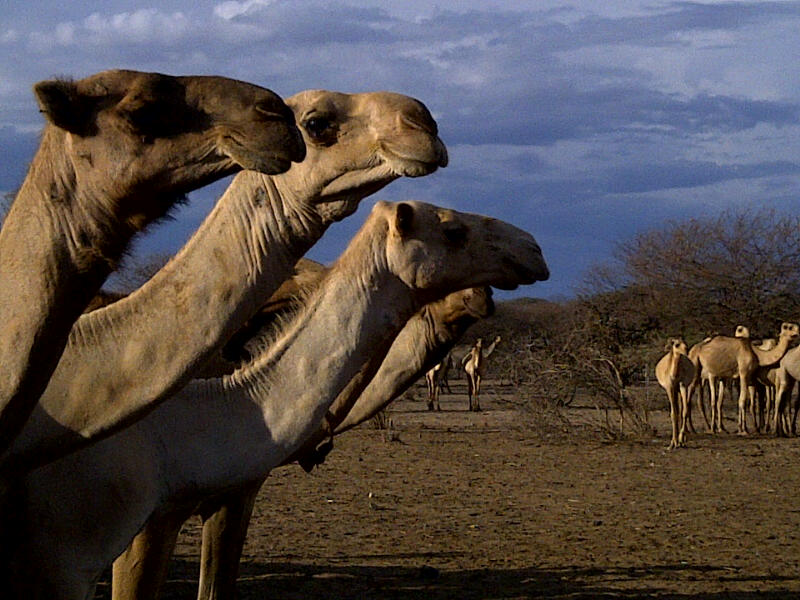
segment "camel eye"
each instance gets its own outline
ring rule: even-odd
[[[329,136],[332,131],[332,124],[330,120],[324,117],[312,117],[305,121],[303,125],[309,136],[315,140],[321,140]]]
[[[444,229],[444,235],[448,242],[453,245],[463,245],[466,240],[467,234],[467,229],[463,226],[454,224]]]

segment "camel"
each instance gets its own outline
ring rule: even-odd
[[[800,345],[787,351],[781,359],[777,368],[770,371],[770,379],[774,387],[775,400],[773,416],[773,431],[775,436],[786,436],[789,432],[780,415],[788,415],[790,398],[796,382],[800,379]],[[795,409],[791,422],[791,432],[796,433],[797,408]]]
[[[491,314],[494,309],[490,288],[471,288],[448,295],[445,299],[426,305],[405,324],[382,361],[379,356],[363,367],[359,374],[338,396],[326,415],[324,423],[284,464],[296,461],[308,472],[321,463],[332,448],[331,438],[369,419],[406,391],[428,367],[449,351],[472,323]],[[255,498],[263,482],[256,481],[202,502],[194,510],[203,520],[201,567],[198,599],[235,598],[239,562]],[[178,533],[193,508],[181,507],[174,511],[162,511],[150,519],[125,552],[114,561],[112,591],[114,600],[155,599],[163,582]],[[261,331],[252,331],[253,340],[247,344],[247,352],[255,355],[267,351],[275,336],[265,313]],[[298,285],[292,282],[270,299],[270,304],[283,308],[288,295],[294,295],[299,287],[304,295],[318,274],[298,274],[306,279]],[[377,371],[364,388],[365,380],[378,364]]]
[[[758,416],[757,427],[759,431],[763,428],[766,433],[770,432],[772,425],[774,412],[776,408],[776,400],[777,372],[779,364],[767,366],[759,366],[754,376],[755,384],[756,407]],[[764,351],[773,349],[777,344],[777,340],[773,338],[766,338],[759,341],[752,341],[753,345]],[[786,419],[786,415],[782,414],[781,418]]]
[[[754,388],[755,374],[759,366],[767,366],[779,362],[787,350],[791,342],[800,335],[800,327],[794,323],[782,323],[777,346],[771,350],[765,351],[753,346],[749,338],[739,337],[716,336],[698,345],[694,356],[690,355],[695,365],[695,376],[690,387],[689,397],[694,389],[704,378],[708,381],[711,399],[712,421],[716,419],[715,426],[721,427],[721,394],[717,397],[716,390],[719,379],[725,377],[737,377],[740,385],[738,407],[737,431],[741,436],[748,433],[746,422],[746,409],[748,398],[754,410]]]
[[[286,326],[268,352],[230,376],[211,380],[195,380],[127,429],[27,474],[24,480],[23,535],[18,537],[11,566],[17,573],[13,598],[66,600],[91,598],[96,580],[153,513],[256,481],[293,454],[320,426],[332,402],[381,347],[385,352],[403,325],[420,307],[463,287],[491,285],[507,290],[548,277],[542,253],[532,236],[507,223],[412,201],[397,203],[377,202],[365,223],[332,268],[319,290],[310,296],[304,309]]]
[[[33,89],[46,122],[37,151],[0,231],[0,356],[3,362],[3,376],[0,380],[0,453],[6,450],[22,427],[46,386],[67,341],[70,328],[121,258],[132,236],[163,216],[188,192],[245,168],[275,175],[287,170],[292,162],[303,160],[304,146],[290,110],[278,95],[256,85],[220,77],[200,76],[175,77],[156,73],[109,70],[76,81],[48,80],[37,83]]]
[[[667,354],[660,359],[656,365],[655,372],[657,380],[666,393],[669,401],[672,432],[672,436],[668,448],[673,449],[685,446],[685,436],[689,412],[687,389],[694,378],[695,368],[688,356],[687,343],[681,338],[672,338],[666,346]]]
[[[440,411],[439,398],[441,390],[445,387],[449,388],[447,377],[449,370],[452,368],[453,362],[451,353],[448,353],[442,360],[426,372],[425,376],[428,395],[427,406],[428,410]]]
[[[184,385],[292,271],[295,262],[313,245],[330,225],[355,211],[360,200],[401,176],[423,176],[446,164],[448,155],[426,106],[411,97],[385,92],[351,94],[314,90],[300,93],[288,99],[308,147],[305,160],[281,175],[269,176],[247,170],[237,175],[208,217],[182,250],[138,291],[104,308],[84,315],[76,322],[64,353],[34,413],[8,453],[2,459],[4,469],[23,472],[101,438],[133,422]]]
[[[733,378],[718,378],[717,402],[710,407],[711,413],[711,420],[707,414],[704,399],[704,383],[709,383],[702,372],[698,392],[698,401],[706,426],[707,431],[714,433],[726,431],[722,417],[722,407],[726,383],[732,384]],[[691,433],[695,433],[692,418],[692,401],[695,385],[690,385],[688,389],[687,408],[688,406],[687,428]],[[715,333],[689,348],[688,358],[696,365],[697,355],[702,345],[706,343],[719,334]],[[741,338],[750,338],[750,332],[748,326],[738,325],[734,331],[734,337]]]
[[[469,411],[480,411],[479,397],[482,378],[485,374],[486,364],[486,360],[493,352],[497,345],[501,340],[501,336],[497,336],[486,350],[483,349],[481,337],[479,338],[468,354],[463,357],[461,363],[464,370],[467,376],[469,403]]]

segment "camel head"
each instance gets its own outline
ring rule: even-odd
[[[684,339],[679,337],[680,338],[672,338],[667,342],[665,350],[668,352],[671,352],[675,354],[683,354],[688,356],[688,346]]]
[[[475,320],[485,318],[491,316],[495,310],[495,306],[492,296],[492,287],[484,286],[461,290],[448,295],[441,301],[443,305],[445,314],[452,320],[464,317],[469,317]]]
[[[306,159],[275,180],[277,186],[288,190],[298,196],[315,197],[318,211],[327,223],[340,220],[354,212],[361,200],[399,177],[415,177],[427,175],[447,164],[447,150],[439,137],[436,123],[426,107],[416,99],[396,93],[380,92],[350,94],[321,90],[307,90],[287,99],[306,142],[307,154]],[[316,190],[317,194],[309,194],[308,189]]]
[[[800,335],[800,327],[797,323],[789,322],[783,322],[781,326],[779,337],[788,339],[791,342],[797,339]]]
[[[531,235],[507,223],[479,215],[458,212],[424,203],[412,201],[397,203],[378,202],[373,209],[370,219],[383,219],[389,231],[386,248],[386,259],[393,271],[410,287],[429,292],[433,297],[429,301],[442,297],[452,290],[472,286],[490,285],[502,289],[514,289],[520,285],[548,279],[549,272],[539,246]]]
[[[75,173],[63,173],[98,201],[106,201],[108,211],[138,228],[163,215],[176,199],[187,192],[242,169],[251,169],[271,174],[287,171],[292,162],[303,160],[305,149],[291,111],[281,98],[269,90],[244,82],[213,76],[176,76],[111,69],[77,81],[49,80],[38,82],[33,88],[40,108],[48,123],[42,143],[50,135],[57,136],[59,152],[68,152],[66,163]]]

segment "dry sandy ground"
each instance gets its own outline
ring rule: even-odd
[[[772,439],[766,436],[694,435],[687,450],[668,452],[664,414],[654,415],[660,439],[606,443],[597,438],[571,441],[535,433],[522,414],[488,394],[482,413],[468,413],[464,396],[446,397],[441,414],[427,413],[422,402],[400,401],[391,414],[399,439],[387,442],[382,432],[366,427],[341,436],[325,464],[309,476],[294,466],[276,470],[262,489],[249,535],[239,586],[242,599],[526,599],[666,598],[768,600],[800,597],[800,439]],[[185,526],[164,595],[168,599],[195,598],[199,547],[199,524],[194,520]],[[106,582],[98,589],[98,598],[109,598]]]

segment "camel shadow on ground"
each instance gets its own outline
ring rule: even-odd
[[[284,600],[452,600],[491,600],[503,598],[518,600],[537,598],[555,600],[655,599],[664,600],[784,600],[795,595],[800,587],[800,576],[752,577],[738,574],[738,569],[721,566],[674,564],[627,567],[607,566],[587,567],[569,566],[558,568],[486,569],[447,571],[441,572],[426,563],[435,562],[440,553],[421,553],[412,557],[384,556],[385,560],[415,558],[421,566],[376,566],[370,565],[326,566],[297,562],[246,562],[242,564],[238,587],[241,600],[280,598]],[[162,600],[187,600],[196,598],[198,565],[196,560],[172,560],[169,578],[162,594]],[[110,599],[109,578],[104,578],[97,590],[96,600]],[[360,558],[351,556],[345,559],[352,563]],[[685,588],[687,592],[675,592],[676,587]],[[371,561],[380,557],[360,557]]]

